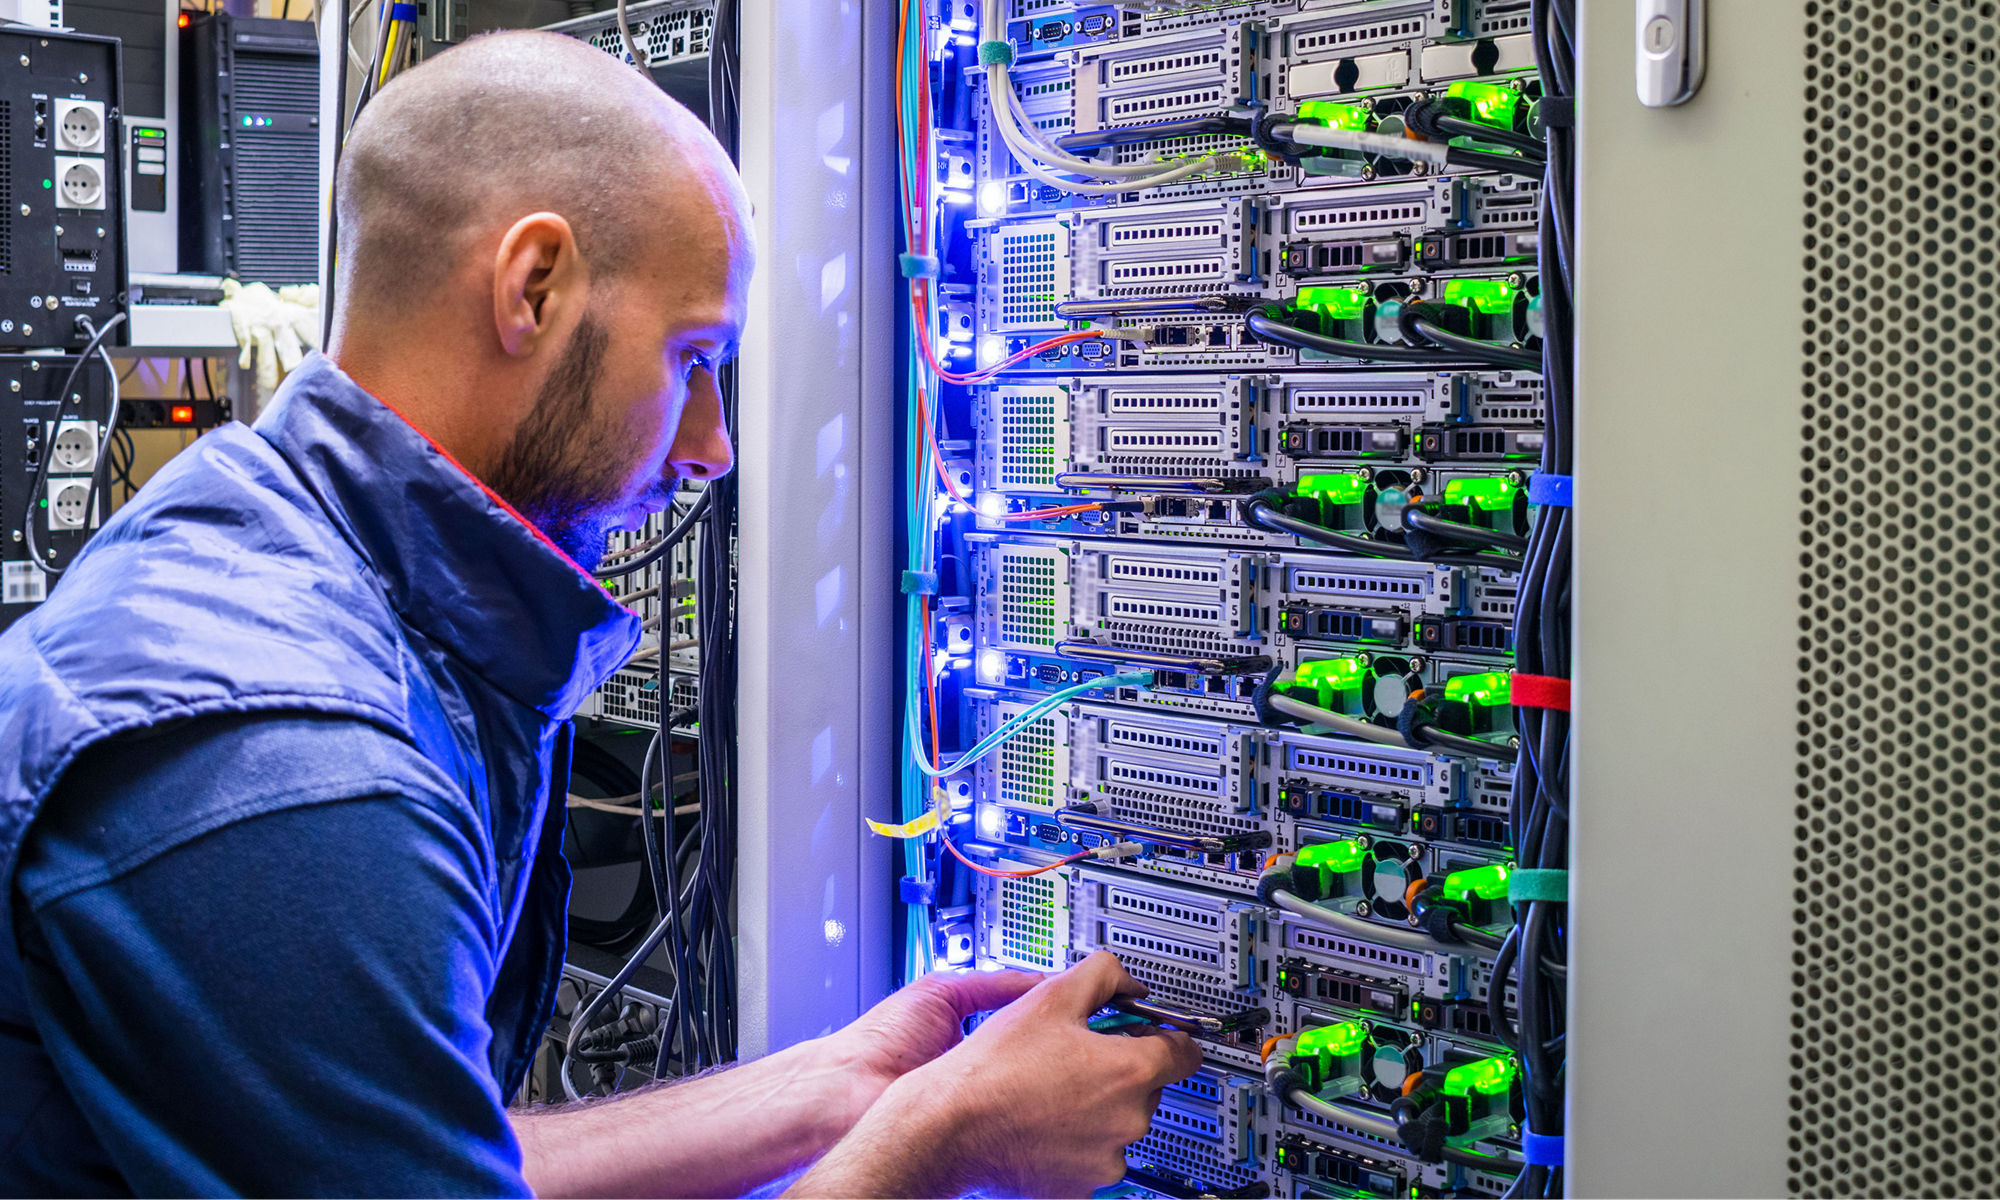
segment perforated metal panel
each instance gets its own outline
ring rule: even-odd
[[[1000,623],[999,632],[1005,644],[1044,649],[1053,648],[1069,605],[1058,555],[1052,551],[1008,548],[998,553]]]
[[[2000,743],[1990,715],[2000,680],[1990,651],[2000,567],[1995,538],[1995,464],[2000,455],[1999,359],[1988,316],[2000,298],[1991,263],[1996,242],[1994,122],[2000,15],[1993,3],[1847,0],[1807,3],[1804,458],[1800,536],[1798,759],[1789,1187],[1797,1195],[2000,1194],[1994,1078],[2000,1071],[2000,924],[1991,915],[2000,891],[2000,813],[1994,791]]]
[[[999,895],[1001,957],[1018,964],[1045,970],[1055,970],[1062,965],[1060,952],[1064,947],[1057,937],[1062,928],[1058,920],[1058,881],[1054,876],[1043,875],[1022,879],[995,880]]]
[[[996,388],[1000,428],[997,435],[998,482],[1002,489],[1054,491],[1057,472],[1067,467],[1070,436],[1065,393],[1057,388]]]
[[[13,131],[10,101],[0,100],[0,274],[10,273],[12,262],[12,231],[13,217],[11,144],[13,139]]]
[[[1014,738],[1004,744],[997,754],[998,798],[1004,803],[1054,807],[1060,786],[1059,761],[1059,744],[1055,717],[1044,717],[1032,723]],[[1010,716],[1022,708],[1010,705],[1003,710]]]
[[[1069,298],[1071,289],[1069,239],[1067,230],[1055,222],[1042,222],[1004,230],[992,238],[993,253],[999,273],[998,300],[999,310],[987,324],[995,332],[1059,327],[1064,323],[1055,314],[1055,304]]]

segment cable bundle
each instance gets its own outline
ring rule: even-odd
[[[1574,0],[1536,0],[1532,8],[1533,38],[1545,96],[1548,158],[1540,222],[1546,436],[1540,470],[1550,476],[1569,477],[1573,463],[1573,280],[1575,155],[1574,132],[1566,118],[1575,76]],[[1488,999],[1495,1026],[1517,1050],[1526,1084],[1529,1132],[1547,1140],[1563,1134],[1567,907],[1562,901],[1536,900],[1514,904],[1516,924],[1497,955]],[[1567,869],[1569,802],[1569,715],[1559,709],[1520,706],[1515,715],[1523,752],[1515,770],[1511,812],[1512,839],[1521,868],[1558,871]],[[1522,674],[1567,680],[1570,674],[1571,515],[1567,505],[1540,505],[1525,555],[1514,627],[1518,669]],[[1564,1192],[1561,1166],[1535,1162],[1522,1173],[1509,1196],[1559,1196]],[[1517,985],[1519,1026],[1501,1020],[1500,1001],[1507,980]]]

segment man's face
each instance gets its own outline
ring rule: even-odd
[[[593,283],[588,309],[549,371],[533,408],[509,444],[489,484],[587,570],[600,562],[609,532],[640,528],[650,514],[666,509],[682,478],[713,479],[729,471],[733,458],[715,374],[734,353],[742,325],[751,258],[744,236],[727,231],[718,217],[711,236],[688,236],[637,250],[643,257],[607,282]]]

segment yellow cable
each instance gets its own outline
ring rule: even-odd
[[[386,30],[381,64],[375,86],[378,89],[385,85],[391,73],[396,41],[397,29],[400,23],[391,19]]]

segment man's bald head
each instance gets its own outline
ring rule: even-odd
[[[746,199],[726,155],[699,121],[632,69],[581,41],[519,31],[475,39],[397,77],[368,105],[346,144],[337,181],[339,266],[329,354],[354,380],[409,420],[580,564],[598,560],[610,529],[634,528],[668,506],[680,479],[721,476],[733,462],[716,373],[733,352],[747,319],[752,250]]]
[[[338,245],[337,304],[400,313],[432,297],[465,262],[465,256],[528,214],[546,210],[567,219],[594,280],[615,278],[647,239],[737,237],[742,195],[723,151],[699,120],[630,67],[581,41],[550,33],[510,32],[476,38],[395,78],[369,103],[345,143],[337,180]]]

